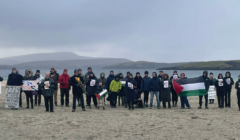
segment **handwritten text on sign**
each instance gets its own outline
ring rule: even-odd
[[[209,88],[208,95],[208,99],[215,99],[216,93],[215,86],[210,86]]]
[[[20,87],[18,86],[8,86],[6,89],[6,97],[5,104],[5,108],[19,108],[19,101],[20,91]]]

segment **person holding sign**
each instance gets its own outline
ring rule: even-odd
[[[234,82],[232,76],[231,78],[231,73],[230,72],[226,72],[224,79],[225,82],[226,80],[226,85],[225,86],[226,90],[225,88],[225,105],[226,109],[228,106],[230,109],[231,105],[231,93],[232,85],[234,85]]]
[[[209,75],[210,82],[210,86],[215,86],[216,79],[214,77],[212,71]],[[209,104],[214,104],[214,99],[209,99]]]
[[[240,74],[238,77],[238,80],[235,85],[235,89],[237,89],[237,97],[239,110],[240,112]]]
[[[129,74],[128,79],[126,82],[125,87],[125,91],[127,99],[129,110],[132,110],[130,109],[134,110],[135,94],[135,88],[137,88],[137,83],[138,82],[134,81],[133,76],[130,72]]]
[[[101,105],[104,111],[105,109],[105,107],[104,98],[101,99],[99,96],[97,107],[99,109]],[[103,84],[102,85],[102,81],[99,81],[98,87],[97,90],[97,94],[101,94],[99,93],[103,92],[104,88],[105,88]]]
[[[69,96],[70,84],[69,86],[70,76],[69,77],[68,73],[67,69],[64,69],[63,73],[59,78],[60,87],[61,95],[61,105],[63,108],[64,102],[64,95],[65,97],[65,106],[68,107],[69,107]]]
[[[93,99],[94,105],[97,109],[97,99],[95,95],[97,92],[98,81],[94,74],[93,73],[93,72],[88,73],[90,74],[87,83],[86,81],[87,91],[87,103],[89,107],[90,110],[91,108],[91,99]]]
[[[174,86],[171,86],[172,98],[173,107],[177,107],[178,100],[178,96],[176,92],[173,87]],[[176,80],[180,79],[179,78],[177,71],[175,70],[173,73],[173,77],[172,75],[170,79],[172,82],[172,79]]]
[[[147,71],[145,71],[144,75],[145,73],[145,75],[142,80],[142,84],[141,89],[144,93],[144,101],[145,107],[148,107],[148,99],[149,101],[148,97],[149,99],[150,85],[150,80],[151,80],[149,76],[148,77],[149,72]]]
[[[169,79],[169,75],[165,73],[166,74],[163,74],[161,82],[162,82],[162,91],[160,97],[161,95],[162,105],[163,103],[163,108],[166,109],[166,103],[168,103],[168,107],[170,110],[171,106],[170,102],[171,100],[171,81]]]
[[[205,109],[209,109],[208,106],[208,92],[210,84],[210,79],[208,77],[208,71],[204,71],[202,76],[201,76],[204,80],[205,87],[206,91],[206,95],[204,95],[205,101]],[[202,109],[202,101],[203,95],[202,95],[200,96],[199,97],[199,105],[198,109]]]
[[[42,91],[38,89],[37,91],[37,95],[35,95],[35,106],[39,105],[37,106],[40,106],[41,102],[41,99]],[[39,85],[44,78],[41,74],[40,76],[40,70],[36,70],[36,72],[34,78],[35,79],[37,80],[38,84]]]
[[[221,72],[218,76],[218,80],[215,82],[215,86],[217,91],[218,103],[218,108],[224,108],[224,100],[225,88],[227,83],[226,82],[223,78],[223,74],[222,76]]]
[[[155,95],[157,99],[157,108],[160,109],[159,93],[160,90],[162,85],[160,80],[157,76],[156,72],[153,72],[152,75],[153,77],[150,81],[150,89],[151,93],[150,104],[150,108],[151,110],[153,105],[153,101],[154,95]]]
[[[54,88],[55,84],[54,80],[50,78],[50,74],[48,73],[47,73],[46,72],[45,77],[42,81],[40,85],[39,83],[39,87],[42,89],[42,93],[44,97],[45,103],[46,112],[49,112],[50,109],[50,112],[54,112],[53,104],[53,100]]]
[[[27,107],[25,108],[29,109],[29,99],[31,103],[31,108],[34,109],[33,104],[33,91],[24,91],[26,95]],[[25,69],[25,77],[24,75],[23,80],[37,80],[35,79],[34,78],[33,73],[31,69],[27,69],[26,71]]]
[[[141,99],[141,92],[142,94],[141,88],[141,84],[142,78],[139,72],[137,72],[135,78],[134,79],[137,83],[138,84],[137,87],[138,93]]]
[[[181,109],[185,109],[185,104],[189,110],[190,109],[190,105],[188,101],[187,96],[182,96],[180,97],[181,103]],[[180,77],[181,75],[180,79],[187,79],[187,77],[185,77],[185,73],[181,73]]]
[[[119,75],[116,75],[115,79],[111,82],[109,90],[111,94],[110,95],[111,100],[110,103],[112,108],[116,108],[116,104],[117,100],[116,102],[117,97],[117,94],[119,94],[121,90],[122,86],[120,81],[119,80]]]
[[[122,87],[118,95],[118,105],[119,107],[121,102],[123,107],[125,104],[125,97],[124,86],[125,84],[127,82],[123,79],[124,77],[122,73],[119,73],[119,79],[122,85]],[[124,85],[123,84],[124,82]]]

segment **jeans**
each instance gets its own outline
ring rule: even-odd
[[[157,107],[160,107],[159,95],[159,91],[151,91],[151,96],[150,103],[150,107],[154,106],[153,105],[153,100],[155,94],[157,102]]]
[[[149,91],[144,91],[144,104],[147,104],[149,99],[148,100],[149,96]]]
[[[187,107],[190,107],[188,100],[186,96],[181,97],[183,96],[180,97],[181,101],[181,107],[184,108],[185,108],[185,104]]]
[[[68,106],[69,104],[69,89],[68,88],[66,89],[61,89],[61,105],[64,105],[64,95],[65,97],[65,105]]]
[[[76,101],[78,97],[81,99],[81,104],[82,108],[86,108],[84,107],[84,103],[83,94],[76,94],[78,95],[74,94],[73,97],[73,110],[77,109],[76,108]]]
[[[205,105],[207,108],[208,104],[208,95],[204,95],[205,101]],[[199,96],[199,104],[201,108],[202,105],[202,101],[203,95],[201,96]]]
[[[231,107],[231,89],[226,89],[225,96],[225,107]]]
[[[45,106],[47,113],[49,110],[49,102],[50,104],[50,112],[53,112],[53,96],[46,96],[48,97],[44,97],[45,101]]]

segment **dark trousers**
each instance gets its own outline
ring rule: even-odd
[[[20,90],[19,101],[19,105],[21,108],[22,104],[22,89]]]
[[[33,97],[32,92],[28,92],[27,91],[26,96],[27,107],[29,107],[29,99],[31,103],[31,107],[33,107]]]
[[[40,105],[41,103],[41,96],[42,94],[40,90],[39,92],[38,90],[37,95],[35,95],[35,105],[38,105],[36,104]]]
[[[97,106],[97,99],[95,95],[87,95],[87,103],[90,107],[91,103],[91,99],[93,99],[94,105]]]
[[[138,93],[141,100],[141,97],[142,91],[138,91]]]
[[[159,93],[159,100],[161,104],[161,98],[162,90],[160,90]]]
[[[225,107],[231,107],[231,89],[226,89],[225,96]]]
[[[172,91],[172,102],[176,101],[177,103],[178,99],[178,96],[176,92],[174,91]]]
[[[53,96],[47,96],[45,97],[44,98],[45,102],[45,106],[47,113],[49,111],[49,107],[50,107],[50,112],[53,112]],[[49,104],[50,104],[51,105],[49,105]]]
[[[60,101],[62,106],[63,104],[64,106],[64,95],[65,97],[65,105],[68,106],[69,104],[69,89],[68,88],[66,89],[61,89],[61,101]]]
[[[74,111],[76,108],[76,101],[78,97],[81,101],[81,105],[83,109],[84,107],[85,109],[84,102],[83,94],[74,94],[73,97],[73,107],[72,107]]]
[[[187,107],[190,107],[188,100],[186,96],[181,97],[183,96],[180,97],[181,101],[181,108],[185,108],[185,104]]]
[[[124,106],[124,96],[118,96],[118,103],[120,107],[120,103],[122,103],[122,106]],[[123,102],[121,102],[121,101],[122,101]]]
[[[208,95],[204,95],[205,101],[205,105],[207,108],[208,104]],[[201,108],[202,105],[202,101],[203,95],[201,96],[199,96],[199,104]]]
[[[144,104],[147,104],[149,99],[149,91],[144,91]]]
[[[225,92],[223,91],[217,91],[218,105],[219,108],[224,108],[224,96]]]
[[[116,107],[116,101],[117,93],[116,92],[112,92],[110,95],[111,101],[110,99],[110,104],[112,107]]]
[[[240,110],[240,92],[237,92],[238,105],[238,106]]]
[[[168,102],[162,102],[164,108],[166,108],[166,103],[168,103],[168,108],[172,108],[171,107],[170,101]]]
[[[128,105],[130,110],[131,108],[134,109],[134,105],[133,101],[128,101]]]

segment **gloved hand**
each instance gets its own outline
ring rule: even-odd
[[[61,83],[62,87],[63,86],[67,85],[65,83]]]
[[[76,84],[77,87],[80,87],[80,84]]]

